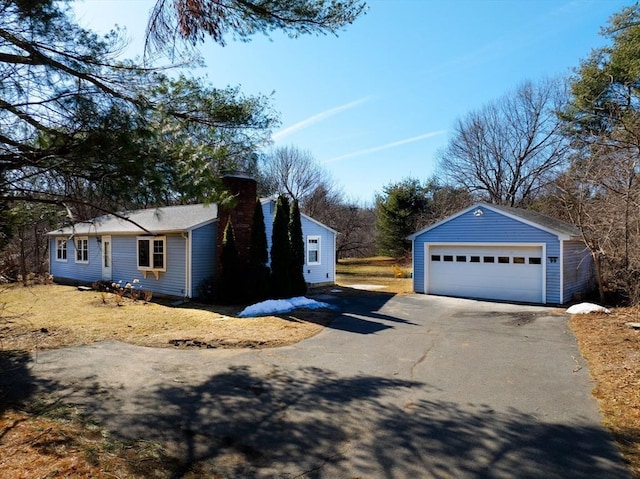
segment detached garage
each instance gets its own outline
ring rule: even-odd
[[[589,291],[594,285],[593,260],[577,229],[569,224],[528,210],[478,203],[409,237],[413,244],[413,271],[414,291],[429,294],[507,301],[547,304],[560,304],[568,302],[575,296]]]

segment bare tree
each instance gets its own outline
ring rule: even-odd
[[[524,206],[536,195],[540,187],[549,182],[565,164],[569,144],[560,134],[561,123],[556,114],[564,104],[566,96],[564,87],[559,81],[547,80],[537,84],[526,82],[514,92],[507,95],[477,111],[472,112],[455,124],[453,134],[447,146],[440,154],[439,168],[450,183],[465,188],[470,192],[493,203],[511,206]]]
[[[297,199],[304,211],[306,200],[311,197],[316,190],[323,189],[328,192],[335,189],[333,182],[328,172],[318,164],[310,152],[291,146],[285,146],[274,149],[263,158],[263,165],[260,171],[260,193],[266,195],[285,194],[292,199]]]

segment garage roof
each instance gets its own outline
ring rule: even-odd
[[[580,230],[574,226],[566,222],[542,214],[534,211],[518,208],[496,205],[483,202],[479,202],[453,215],[427,227],[409,236],[408,239],[413,240],[418,236],[436,227],[470,211],[485,208],[489,209],[524,223],[551,233],[564,240],[581,238]]]

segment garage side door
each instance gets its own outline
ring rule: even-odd
[[[426,269],[428,293],[451,296],[537,303],[543,303],[543,262],[541,246],[510,246],[506,247],[490,246],[475,246],[439,245],[427,247],[427,261],[428,265]]]

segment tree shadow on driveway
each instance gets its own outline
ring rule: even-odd
[[[88,400],[86,407],[94,417],[102,418],[107,428],[129,439],[143,438],[162,442],[178,461],[172,477],[180,478],[192,473],[198,477],[307,478],[375,477],[386,478],[572,478],[597,477],[618,478],[629,477],[604,429],[576,419],[568,424],[549,424],[515,410],[497,412],[487,406],[428,400],[430,387],[416,382],[363,375],[341,378],[331,371],[317,368],[301,368],[287,372],[275,366],[266,374],[245,366],[230,368],[196,385],[168,385],[132,398],[126,413],[108,407],[108,401]]]
[[[379,312],[396,294],[380,292],[358,291],[341,288],[342,293],[336,296],[322,295],[321,299],[331,304],[342,313],[326,327],[359,334],[371,334],[393,328],[395,324],[418,325],[411,321]]]

